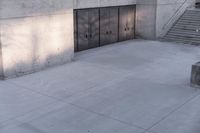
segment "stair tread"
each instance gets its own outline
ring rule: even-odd
[[[191,41],[200,42],[200,39],[196,38],[188,37],[181,36],[183,37],[179,36],[174,36],[166,35],[165,38],[171,38],[179,40],[184,40]]]
[[[200,39],[200,34],[196,34],[187,32],[188,33],[175,32],[171,31],[167,33],[169,34],[167,35],[171,34],[169,35],[177,35],[186,36],[195,37],[199,37]]]
[[[167,33],[166,36],[173,36],[180,37],[191,38],[195,38],[200,40],[200,35],[194,36],[196,35],[184,34],[180,34],[176,33],[178,34]]]
[[[195,30],[187,30],[175,29],[176,28],[172,29],[167,33],[175,33],[188,34],[189,33],[193,35],[200,35],[200,31],[198,32]]]
[[[177,39],[171,38],[164,38],[162,39],[166,41],[179,42],[189,44],[199,44],[200,46],[200,41],[196,41],[186,40]]]
[[[192,28],[188,27],[175,27],[174,25],[173,29],[176,30],[184,30],[190,32],[194,32],[198,29],[200,28],[194,27],[195,28],[190,27]],[[172,29],[171,28],[171,30],[172,30]]]

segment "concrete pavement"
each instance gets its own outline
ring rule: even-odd
[[[190,87],[190,80],[191,64],[200,60],[200,47],[188,45],[176,44],[153,41],[135,40],[120,43],[77,53],[73,62],[60,67],[53,68],[45,71],[10,80],[0,81],[0,133],[200,133],[200,128],[199,124],[200,118],[200,90]]]

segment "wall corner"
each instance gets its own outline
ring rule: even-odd
[[[2,36],[1,23],[1,19],[0,21],[0,80],[3,80],[4,78],[3,65],[3,59],[2,46]]]
[[[142,0],[137,0],[136,13],[137,11],[136,20],[136,36],[138,36],[144,39],[155,40],[156,38],[156,18],[157,4],[157,0],[148,0],[140,1]]]

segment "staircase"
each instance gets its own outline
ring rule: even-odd
[[[162,39],[164,41],[169,41],[181,43],[192,44],[196,45],[200,45],[200,10],[198,9],[189,9],[185,11],[185,12],[179,19],[172,27],[168,32]]]

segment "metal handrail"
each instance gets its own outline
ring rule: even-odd
[[[171,23],[169,22],[173,22],[172,21],[178,14],[181,10],[182,8],[188,0],[185,0],[176,11],[172,17],[170,17],[170,18],[166,24],[164,25],[162,29],[164,29]]]

